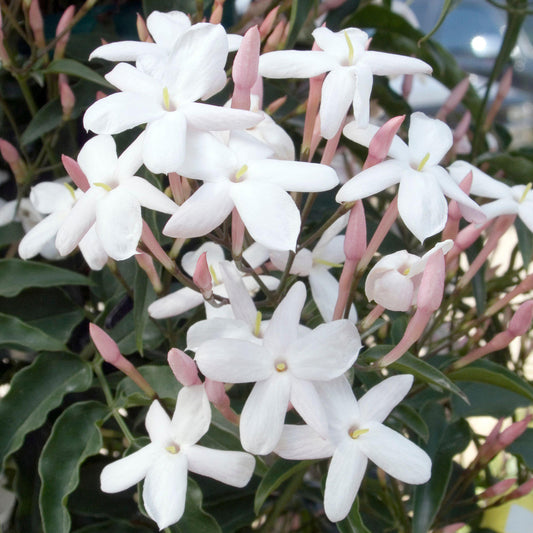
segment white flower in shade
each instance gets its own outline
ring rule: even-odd
[[[61,255],[67,255],[76,247],[94,224],[98,239],[107,255],[119,261],[134,256],[142,231],[141,205],[170,215],[179,207],[163,193],[143,178],[133,175],[141,165],[140,152],[142,135],[117,158],[115,140],[109,135],[97,136],[89,140],[82,148],[78,156],[78,162],[91,187],[77,200],[63,222],[57,233],[56,246]]]
[[[401,375],[388,378],[368,391],[358,402],[346,378],[341,377],[332,381],[316,384],[329,420],[328,439],[323,438],[309,426],[286,425],[275,452],[283,458],[300,460],[332,457],[326,480],[324,504],[326,515],[333,523],[344,519],[350,510],[359,488],[369,459],[391,476],[405,483],[420,484],[427,482],[431,474],[431,459],[423,450],[400,434],[385,426],[383,422],[394,408],[405,396],[411,387],[413,380],[412,375]]]
[[[143,498],[144,505],[150,517],[154,519],[161,530],[178,521],[182,516],[185,504],[187,485],[187,471],[206,476],[236,487],[244,487],[252,476],[255,465],[254,457],[245,452],[210,449],[196,444],[208,430],[211,420],[211,409],[203,384],[182,388],[179,393],[174,414],[171,420],[157,400],[152,403],[146,417],[146,427],[151,443],[134,453],[106,466],[101,473],[101,488],[103,492],[112,493],[123,491],[144,479]]]
[[[369,38],[365,32],[356,28],[348,28],[336,33],[324,27],[313,30],[313,38],[322,51],[275,51],[260,56],[259,73],[263,76],[273,78],[306,78],[329,72],[323,83],[320,112],[321,135],[327,139],[332,138],[340,128],[351,104],[358,127],[366,127],[369,121],[370,99],[374,75],[412,74],[421,73],[431,74],[432,70],[428,64],[416,58],[368,50]]]
[[[308,277],[313,299],[324,321],[328,322],[333,319],[333,314],[338,296],[339,282],[329,271],[332,267],[341,267],[345,260],[344,247],[344,235],[337,235],[347,226],[349,214],[347,214],[333,223],[322,235],[313,250],[303,249],[298,251],[291,266],[290,274]],[[284,270],[288,259],[288,252],[270,252],[271,263],[280,270]],[[357,321],[357,312],[352,304],[349,317],[353,322]]]
[[[503,215],[517,214],[529,230],[533,232],[533,197],[532,184],[524,185],[516,185],[511,187],[495,179],[468,163],[463,161],[456,161],[447,169],[457,182],[461,182],[470,170],[473,174],[471,194],[487,198],[495,199],[495,201],[484,204],[480,207],[489,220],[490,219]]]
[[[228,52],[227,36],[221,25],[201,24],[192,27],[179,36],[165,65],[158,64],[152,69],[135,67],[127,63],[119,63],[105,78],[121,91],[99,100],[89,107],[84,116],[84,127],[100,134],[115,134],[141,124],[147,124],[142,150],[142,160],[149,169],[156,173],[177,171],[184,157],[187,133],[190,128],[202,130],[216,130],[241,129],[253,126],[262,119],[259,115],[251,112],[198,103],[198,99],[206,99],[220,91],[226,83],[225,65]]]
[[[182,204],[163,229],[164,234],[173,237],[191,238],[205,235],[220,225],[235,207],[248,231],[255,241],[272,250],[291,250],[295,248],[300,229],[300,211],[287,191],[314,192],[329,190],[339,183],[334,169],[325,165],[292,161],[270,159],[273,153],[271,148],[245,132],[233,132],[225,144],[208,133],[198,132],[189,136],[187,143],[187,155],[178,172],[189,178],[203,180],[204,184],[186,201]]]
[[[446,254],[453,246],[453,240],[448,240],[437,244],[429,251],[421,257],[408,253],[405,249],[386,256],[379,260],[369,273],[365,283],[365,292],[369,301],[374,301],[385,308],[394,311],[406,311],[416,303],[417,296],[423,273],[430,256],[439,250]]]
[[[362,171],[341,187],[336,197],[337,202],[350,202],[373,195],[399,182],[398,199],[398,208],[400,216],[407,227],[421,242],[442,230],[447,222],[448,205],[445,196],[455,200],[460,204],[463,216],[474,223],[482,222],[487,219],[478,205],[460,189],[457,183],[439,163],[454,143],[451,129],[442,121],[430,118],[420,112],[412,113],[408,135],[409,145],[405,144],[399,137],[395,137],[389,151],[390,159]],[[344,127],[344,135],[355,142],[367,146],[379,128],[374,126],[363,129],[357,128],[353,122]]]
[[[240,339],[221,338],[203,343],[197,350],[195,359],[201,372],[212,380],[230,383],[256,382],[243,408],[240,420],[240,438],[245,450],[258,454],[266,454],[272,451],[280,438],[286,413],[290,402],[303,419],[321,434],[327,433],[327,419],[315,387],[316,382],[334,379],[343,374],[355,361],[361,346],[360,337],[354,325],[349,320],[339,320],[322,325],[305,335],[300,335],[299,319],[306,297],[305,285],[298,281],[289,291],[277,308],[264,332],[261,343]]]

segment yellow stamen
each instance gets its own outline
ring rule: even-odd
[[[519,201],[519,203],[523,203],[525,200],[529,192],[531,191],[533,183],[532,185],[531,181],[530,183],[528,183]]]
[[[111,192],[111,187],[108,185],[104,183],[100,182],[96,182],[92,185],[98,186],[109,192],[110,190]]]
[[[249,167],[245,164],[239,169],[235,176],[236,181],[239,181],[242,176],[247,172],[248,168]]]
[[[424,157],[418,166],[417,170],[420,171],[422,171],[425,165],[429,159],[430,155],[429,151]]]
[[[217,278],[216,273],[212,265],[208,265],[209,271],[213,279],[213,281],[215,285],[219,285],[220,282],[219,281]]]
[[[260,329],[262,317],[262,313],[259,311],[257,311],[254,330],[254,335],[257,337],[259,337],[260,333]]]
[[[402,274],[406,276],[410,273],[410,269],[409,267],[405,269]]]
[[[73,188],[70,184],[66,183],[64,183],[64,185],[68,190],[74,200],[76,200],[75,193],[74,189]]]
[[[287,370],[287,367],[285,363],[280,363],[276,364],[276,367],[275,367],[278,372],[283,372]]]
[[[368,429],[359,429],[357,430],[352,430],[354,431],[350,432],[350,436],[352,439],[356,439],[360,436],[368,432],[370,430]]]
[[[163,100],[164,106],[166,110],[170,110],[170,101],[169,92],[167,87],[164,87],[163,90]]]
[[[172,454],[176,454],[179,453],[179,447],[174,445],[170,445],[165,448],[168,452]]]
[[[348,46],[349,52],[348,58],[349,64],[351,64],[353,60],[354,52],[353,44],[352,44],[348,34],[347,31],[344,31],[344,35]]]
[[[321,264],[327,266],[331,268],[336,267],[340,267],[344,266],[342,264],[330,262],[319,258],[315,258],[313,261],[315,262],[313,263]]]

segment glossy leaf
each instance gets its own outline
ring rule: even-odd
[[[0,434],[0,464],[4,463],[5,459],[22,445],[25,435],[41,426],[46,419],[49,412],[60,405],[65,394],[73,392],[80,392],[88,389],[92,381],[92,371],[90,365],[73,355],[58,353],[43,353],[37,357],[33,364],[22,370],[13,378],[9,391],[0,403],[0,426],[2,430]]]
[[[533,255],[533,236],[527,227],[520,218],[517,218],[514,223],[517,234],[518,240],[518,244],[524,265],[529,265],[532,259]]]
[[[429,436],[429,430],[426,423],[417,411],[413,408],[404,404],[400,404],[395,409],[392,414],[393,417],[397,419],[403,424],[413,431],[427,443]]]
[[[360,499],[356,498],[348,515],[345,519],[341,521],[336,523],[337,528],[340,533],[372,533],[364,524],[362,520],[361,516],[359,512],[359,500]]]
[[[105,80],[105,78],[90,68],[75,60],[64,58],[52,61],[48,67],[44,71],[45,74],[51,73],[54,74],[64,74],[89,81],[109,89],[114,89],[114,86]]]
[[[15,317],[0,313],[0,346],[12,347],[20,349],[29,349],[35,351],[43,350],[52,351],[66,351],[67,349],[63,342],[55,338],[48,335],[43,331],[22,321]]]
[[[15,296],[25,289],[32,287],[49,287],[71,285],[89,285],[91,280],[75,272],[43,263],[34,261],[26,261],[12,258],[14,259],[0,259],[0,296],[11,297]]]
[[[93,401],[74,403],[62,413],[53,426],[52,432],[43,450],[39,463],[39,472],[42,482],[39,501],[43,528],[45,533],[66,533],[70,532],[71,520],[66,506],[68,495],[74,491],[79,482],[79,469],[85,459],[98,453],[102,446],[102,437],[97,425],[110,411],[104,404]]]
[[[135,294],[133,311],[135,327],[135,342],[138,353],[143,354],[143,337],[146,326],[150,319],[148,313],[148,307],[156,298],[155,292],[144,271],[137,265],[135,276],[134,294]]]
[[[310,15],[316,8],[317,0],[293,0],[291,3],[291,9],[289,23],[289,35],[288,35],[285,47],[289,50],[294,45],[303,26]]]

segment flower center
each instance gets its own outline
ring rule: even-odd
[[[164,87],[162,92],[163,94],[163,103],[165,110],[170,111],[174,111],[177,109],[176,108],[171,102],[168,87]]]
[[[282,362],[275,364],[276,371],[282,373],[280,372],[284,372],[287,370],[287,366],[286,363]]]
[[[254,336],[259,337],[260,335],[260,329],[262,317],[262,313],[259,311],[257,311],[256,316],[254,328]]]
[[[519,201],[519,203],[523,203],[525,201],[528,194],[531,191],[533,183],[529,182],[531,183],[528,183],[524,190],[524,191]]]
[[[408,267],[404,270],[403,270],[402,274],[405,276],[407,276],[410,272],[410,267]]]
[[[66,187],[73,199],[74,200],[76,200],[75,193],[74,189],[73,188],[70,184],[66,183],[63,183],[65,187]]]
[[[180,451],[180,447],[176,444],[175,443],[170,445],[165,448],[170,454],[178,454]]]
[[[247,172],[248,168],[248,167],[245,163],[235,174],[234,178],[231,180],[236,183],[240,181],[241,181],[242,176]]]
[[[92,184],[94,185],[102,188],[108,192],[112,190],[110,186],[102,182],[96,182]]]
[[[419,164],[417,169],[418,171],[422,171],[425,165],[429,159],[430,155],[429,151],[424,157]]]
[[[351,438],[355,440],[356,439],[357,439],[362,435],[370,431],[368,430],[370,429],[361,429],[351,428],[348,432]]]
[[[351,66],[354,56],[354,48],[352,43],[346,30],[343,32],[347,43],[349,53],[348,54],[348,61]]]
[[[331,268],[338,267],[342,267],[343,265],[339,263],[335,263],[327,261],[323,259],[318,258],[314,258],[313,261],[313,262],[317,264],[321,264],[327,266]]]
[[[215,285],[219,285],[220,283],[216,275],[216,273],[213,266],[209,264],[208,268],[211,275],[213,279],[213,281]]]

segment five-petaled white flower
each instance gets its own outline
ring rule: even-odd
[[[345,518],[349,512],[360,486],[369,459],[388,474],[405,483],[422,484],[429,480],[431,472],[431,460],[425,452],[402,435],[383,425],[383,421],[408,392],[413,382],[413,375],[399,375],[388,378],[368,391],[358,402],[346,378],[342,377],[329,382],[318,383],[317,388],[328,415],[329,427],[328,439],[323,438],[309,426],[286,425],[274,452],[286,459],[318,459],[332,457],[326,480],[324,504],[326,514],[331,521],[336,522]]]
[[[104,492],[113,493],[123,491],[144,479],[143,500],[148,513],[157,523],[159,528],[163,529],[176,522],[181,518],[184,510],[187,486],[187,471],[210,477],[227,484],[238,487],[244,487],[251,478],[255,465],[255,458],[245,452],[210,449],[196,444],[208,430],[211,420],[211,409],[203,384],[182,388],[178,395],[176,409],[171,420],[157,400],[153,402],[147,414],[145,424],[152,443],[130,455],[106,466],[101,473],[101,487]]]

